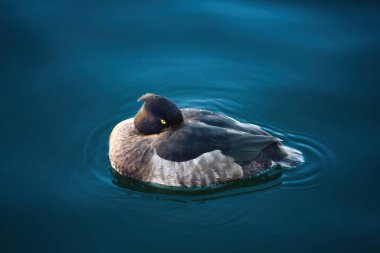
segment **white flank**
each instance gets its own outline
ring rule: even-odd
[[[160,157],[155,152],[152,157],[152,172],[150,175],[149,181],[155,183],[173,186],[199,186],[212,184],[237,179],[241,179],[243,176],[243,171],[241,166],[237,164],[230,158],[222,154],[218,149],[214,151],[205,153],[192,160],[181,162],[176,162],[167,160]]]

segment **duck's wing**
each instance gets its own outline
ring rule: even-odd
[[[198,121],[204,123],[208,125],[220,127],[224,128],[228,128],[248,133],[256,135],[270,135],[258,126],[253,124],[242,123],[234,119],[224,115],[209,111],[201,109],[184,108],[186,109],[181,109],[183,115],[186,121]]]
[[[161,158],[172,161],[181,162],[194,159],[203,154],[209,152],[216,150],[220,150],[223,154],[228,156],[239,162],[244,162],[253,160],[261,151],[273,143],[280,142],[280,140],[270,135],[256,135],[242,131],[235,130],[233,129],[210,125],[200,122],[195,121],[186,124],[179,129],[162,133],[157,137],[153,144],[154,147],[157,153]]]

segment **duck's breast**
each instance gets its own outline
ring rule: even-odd
[[[149,176],[152,169],[151,160],[155,149],[151,146],[152,138],[138,134],[135,130],[132,117],[117,124],[112,131],[109,142],[109,156],[112,168],[122,175],[137,179],[146,181],[146,178]]]

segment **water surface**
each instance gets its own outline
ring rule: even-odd
[[[371,3],[323,2],[309,4],[293,1],[129,1],[1,1],[0,6],[1,97],[0,104],[1,120],[0,213],[0,248],[2,252],[68,252],[72,251],[93,252],[125,251],[129,252],[208,252],[213,251],[254,252],[380,252],[380,225],[378,145],[380,137],[378,133],[380,34],[379,6]],[[139,108],[137,98],[147,92],[168,96],[182,107],[202,108],[222,113],[239,120],[260,125],[290,146],[302,150],[306,163],[295,170],[274,170],[262,177],[232,184],[216,190],[193,193],[162,190],[132,181],[122,184],[111,174],[107,155],[109,134],[116,123],[135,114]]]

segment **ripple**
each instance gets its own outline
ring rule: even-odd
[[[283,139],[285,145],[292,147],[302,152],[305,162],[296,168],[287,170],[285,170],[282,177],[283,181],[280,190],[283,191],[309,191],[318,189],[323,181],[322,175],[325,175],[323,170],[326,166],[334,162],[334,155],[330,148],[321,142],[312,137],[301,134],[291,133],[284,132],[278,129],[264,127],[266,130],[274,135],[279,136]]]
[[[75,177],[82,178],[87,177],[87,186],[82,187],[82,194],[93,195],[105,195],[109,200],[120,201],[126,201],[126,198],[133,197],[138,197],[149,198],[179,202],[200,201],[204,201],[213,200],[257,192],[288,191],[308,191],[317,189],[322,182],[321,178],[323,166],[333,161],[333,155],[329,148],[320,142],[309,136],[293,133],[288,133],[274,127],[264,125],[258,122],[255,123],[262,126],[267,131],[283,139],[284,143],[289,146],[300,150],[303,154],[305,159],[305,163],[297,168],[289,170],[274,168],[259,176],[246,180],[197,189],[183,189],[159,186],[121,177],[110,168],[108,157],[108,141],[109,135],[113,127],[121,117],[121,114],[104,121],[102,125],[92,126],[86,131],[83,148],[83,167]],[[234,108],[238,108],[237,103],[225,101],[221,99],[215,101],[213,98],[208,98],[213,101],[213,106],[216,111],[223,111],[225,107]],[[189,106],[197,104],[201,107],[209,100],[185,99],[180,96],[174,96],[174,100],[179,100],[183,99]]]
[[[223,72],[228,74],[218,76],[214,74],[228,69],[219,63],[214,65],[215,73],[211,69],[206,76],[202,76],[197,82],[189,73],[203,71],[192,57],[183,62],[179,69],[183,71],[184,66],[188,67],[188,74],[191,80],[183,80],[179,89],[175,81],[167,77],[173,72],[179,71],[174,62],[164,67],[150,67],[149,78],[155,80],[153,84],[139,75],[133,76],[128,85],[117,85],[112,93],[112,107],[100,115],[101,122],[88,120],[83,124],[83,129],[78,130],[79,134],[83,139],[82,161],[81,168],[72,177],[78,180],[77,185],[81,184],[83,178],[87,178],[86,184],[80,186],[81,194],[88,195],[104,195],[107,199],[117,201],[126,201],[130,198],[149,198],[182,202],[211,200],[258,192],[269,193],[275,191],[309,191],[317,189],[323,182],[323,168],[334,160],[331,150],[324,144],[311,136],[298,133],[287,132],[270,125],[252,121],[249,117],[250,113],[247,109],[268,102],[259,96],[266,92],[260,91],[266,86],[272,89],[278,84],[269,78],[277,73],[283,82],[292,83],[295,77],[287,74],[278,73],[274,70],[258,67],[254,65],[237,65],[227,61],[222,62],[231,70]],[[137,98],[147,91],[168,96],[181,107],[201,108],[222,113],[241,121],[254,123],[262,127],[267,131],[283,140],[285,145],[300,150],[304,155],[305,163],[295,169],[289,170],[274,168],[263,174],[252,179],[194,190],[176,189],[155,186],[130,179],[126,180],[116,177],[110,167],[108,156],[108,138],[113,127],[122,120],[133,116],[142,104],[136,102]],[[235,77],[243,70],[251,70],[249,75],[239,75],[239,81]],[[148,63],[156,63],[156,58],[152,57]],[[258,94],[254,96],[244,96],[249,92]],[[245,85],[235,85],[236,81]],[[190,81],[195,84],[187,85]]]

